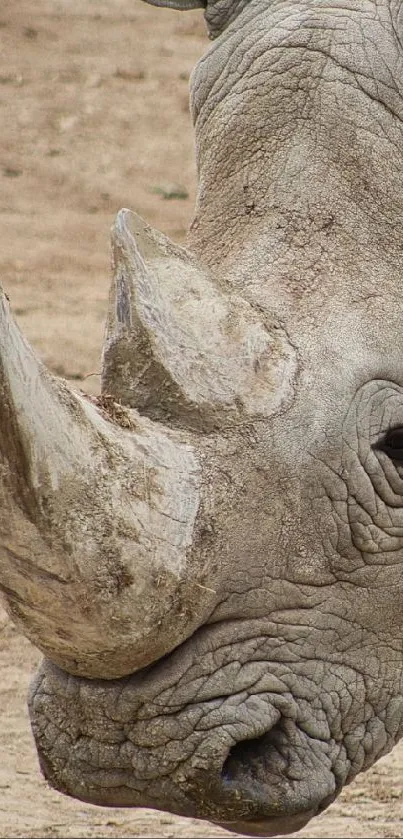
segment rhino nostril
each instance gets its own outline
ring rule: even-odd
[[[226,781],[233,781],[241,776],[245,777],[256,778],[261,774],[263,768],[268,759],[268,753],[273,744],[273,735],[277,726],[274,726],[272,730],[259,737],[237,742],[231,749],[223,765],[221,772],[221,777]]]
[[[299,830],[309,819],[329,806],[338,794],[342,785],[329,762],[327,744],[315,739],[293,720],[282,715],[272,727],[261,736],[238,742],[230,750],[221,770],[222,784],[229,796],[233,796],[249,806],[249,815],[246,819],[263,823],[266,819],[266,826],[281,833]],[[284,818],[288,826],[285,832],[280,823]],[[264,835],[275,835],[271,832]]]

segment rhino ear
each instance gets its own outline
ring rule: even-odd
[[[127,406],[134,407],[154,420],[200,431],[209,431],[224,426],[274,414],[291,394],[295,368],[295,352],[279,324],[270,323],[269,317],[235,294],[224,292],[208,270],[192,253],[178,246],[128,210],[121,210],[112,233],[114,271],[103,357],[102,391]]]
[[[198,8],[205,8],[207,3],[202,0],[145,0],[143,1],[155,6],[171,8],[177,10],[192,10]]]

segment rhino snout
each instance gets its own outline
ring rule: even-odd
[[[232,831],[255,835],[271,836],[298,830],[333,801],[345,780],[345,775],[336,770],[340,747],[312,735],[307,733],[297,719],[299,712],[293,699],[266,693],[238,692],[214,697],[210,686],[207,699],[199,690],[200,699],[177,706],[177,698],[168,687],[152,700],[153,689],[164,681],[164,672],[157,666],[127,679],[113,682],[92,681],[67,675],[49,662],[45,662],[32,687],[30,701],[31,719],[42,771],[51,785],[62,792],[90,803],[105,806],[138,806],[170,811],[179,815],[207,819]]]

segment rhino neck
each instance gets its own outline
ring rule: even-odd
[[[283,229],[290,221],[294,230],[312,216],[347,232],[354,226],[354,236],[364,244],[375,233],[384,247],[396,233],[396,221],[402,214],[401,176],[403,145],[403,102],[398,80],[401,61],[396,30],[386,5],[376,4],[369,2],[358,3],[356,10],[334,4],[332,10],[322,0],[300,3],[273,2],[266,10],[254,0],[227,29],[195,71],[192,87],[193,114],[195,119],[200,182],[195,219],[190,232],[190,245],[214,263],[243,245],[256,230]]]

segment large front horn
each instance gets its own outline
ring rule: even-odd
[[[215,515],[211,480],[226,448],[203,436],[217,430],[233,428],[272,416],[291,397],[296,355],[280,326],[246,301],[220,289],[190,253],[174,245],[129,211],[120,211],[113,233],[114,272],[104,355],[102,399],[96,403],[72,391],[43,367],[20,333],[11,316],[6,296],[0,293],[0,583],[10,614],[33,642],[56,663],[69,672],[91,677],[117,678],[142,667],[171,651],[207,619],[218,600],[208,569],[221,566],[212,544],[210,517]]]
[[[91,677],[118,678],[160,657],[187,637],[202,621],[216,599],[206,582],[198,553],[198,521],[201,475],[197,457],[191,447],[154,423],[105,399],[114,417],[70,389],[46,371],[20,333],[11,316],[5,294],[0,294],[0,584],[9,612],[21,629],[47,656],[69,672]]]

